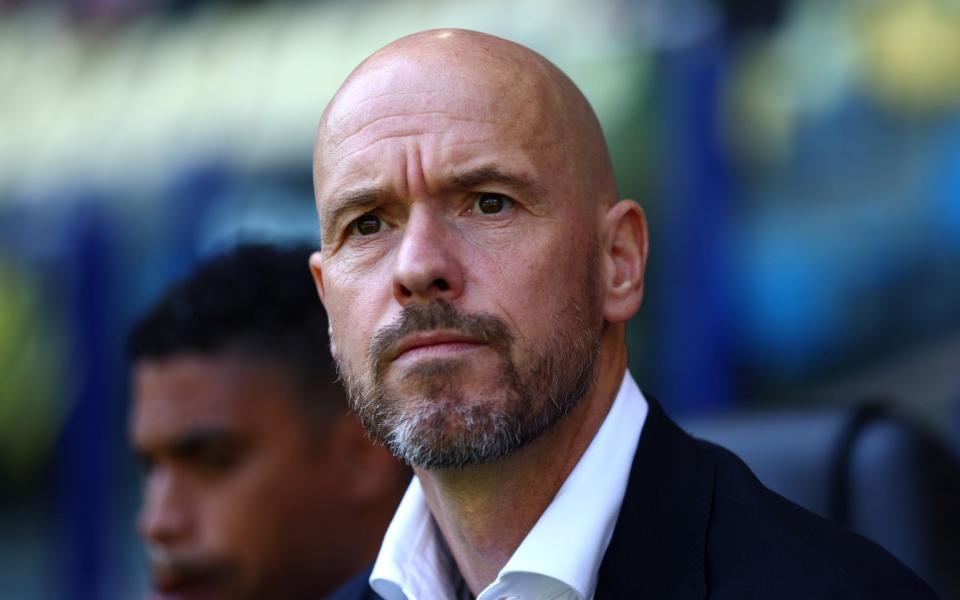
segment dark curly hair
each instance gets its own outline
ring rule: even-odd
[[[346,409],[345,395],[336,380],[336,373],[329,347],[328,321],[308,269],[308,258],[313,248],[305,244],[282,246],[249,243],[239,245],[200,264],[183,280],[169,288],[159,300],[133,327],[128,338],[128,356],[132,362],[169,359],[182,354],[233,355],[271,362],[288,369],[303,391],[304,406],[310,417],[323,421],[333,412]]]

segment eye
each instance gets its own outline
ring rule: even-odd
[[[499,213],[513,205],[513,201],[510,198],[502,194],[492,193],[480,193],[477,197],[472,208],[472,212],[483,214],[494,214]]]
[[[232,444],[211,444],[199,449],[193,457],[192,463],[195,468],[202,472],[212,475],[222,474],[227,472],[240,463],[243,456],[243,449]]]
[[[223,475],[233,470],[243,461],[246,454],[247,447],[239,442],[232,440],[211,440],[199,444],[195,447],[188,450],[182,458],[185,464],[197,472],[212,477]]]
[[[178,442],[171,450],[171,455],[175,464],[188,469],[195,473],[211,477],[216,477],[224,475],[238,468],[248,455],[250,449],[249,442],[245,440],[239,435],[230,433],[216,433]]]
[[[371,213],[367,213],[354,220],[351,224],[351,230],[363,236],[367,236],[375,234],[381,231],[385,225],[379,217]]]
[[[139,464],[140,470],[141,475],[145,477],[149,476],[155,467],[155,461],[153,457],[145,454],[137,454],[137,460]]]

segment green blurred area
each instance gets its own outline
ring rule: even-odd
[[[10,481],[17,485],[26,485],[41,469],[52,453],[56,436],[66,411],[63,400],[63,387],[66,382],[63,361],[63,329],[55,320],[57,316],[56,308],[43,301],[40,288],[31,280],[30,275],[0,260],[0,342],[0,480]]]

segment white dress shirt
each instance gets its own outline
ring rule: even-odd
[[[625,491],[635,451],[648,411],[647,402],[630,374],[626,372],[617,395],[598,432],[552,501],[492,583],[477,596],[477,600],[588,600],[593,597],[600,565],[613,532]],[[387,531],[369,580],[371,587],[386,600],[446,600],[462,597],[465,588],[449,551],[430,512],[419,480],[414,476]]]

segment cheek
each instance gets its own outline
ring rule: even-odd
[[[540,335],[545,330],[551,330],[559,312],[568,306],[571,298],[582,292],[581,282],[586,258],[578,242],[565,242],[560,239],[542,236],[529,238],[526,242],[496,253],[491,253],[486,259],[487,268],[474,271],[476,280],[492,283],[484,286],[491,296],[491,300],[507,317],[517,332]]]
[[[227,556],[239,565],[244,578],[250,582],[261,578],[272,569],[288,543],[286,537],[292,534],[288,524],[292,506],[299,504],[299,497],[293,493],[296,487],[291,481],[291,476],[303,476],[299,472],[293,473],[290,468],[265,462],[253,465],[215,493],[209,495],[205,507],[204,522],[210,538],[211,546],[216,547],[222,556]]]
[[[256,534],[259,540],[259,548],[252,551],[265,569],[275,573],[290,570],[291,565],[303,560],[305,555],[310,555],[328,547],[330,542],[328,535],[326,519],[342,522],[345,513],[342,506],[335,506],[331,499],[337,497],[338,487],[331,482],[332,468],[323,468],[323,460],[312,455],[304,448],[290,450],[282,460],[278,460],[273,471],[266,496],[262,498],[262,525]]]
[[[369,342],[379,325],[383,320],[389,304],[390,295],[389,278],[371,276],[362,278],[354,277],[337,279],[328,284],[326,298],[326,305],[339,360],[344,360],[355,366],[365,359]]]
[[[245,548],[258,542],[262,516],[257,512],[257,507],[261,501],[256,489],[246,484],[239,478],[219,482],[207,486],[199,503],[201,507],[197,525],[202,531],[203,544],[207,550],[220,557],[228,557],[231,561],[247,562],[244,557],[249,553]]]

